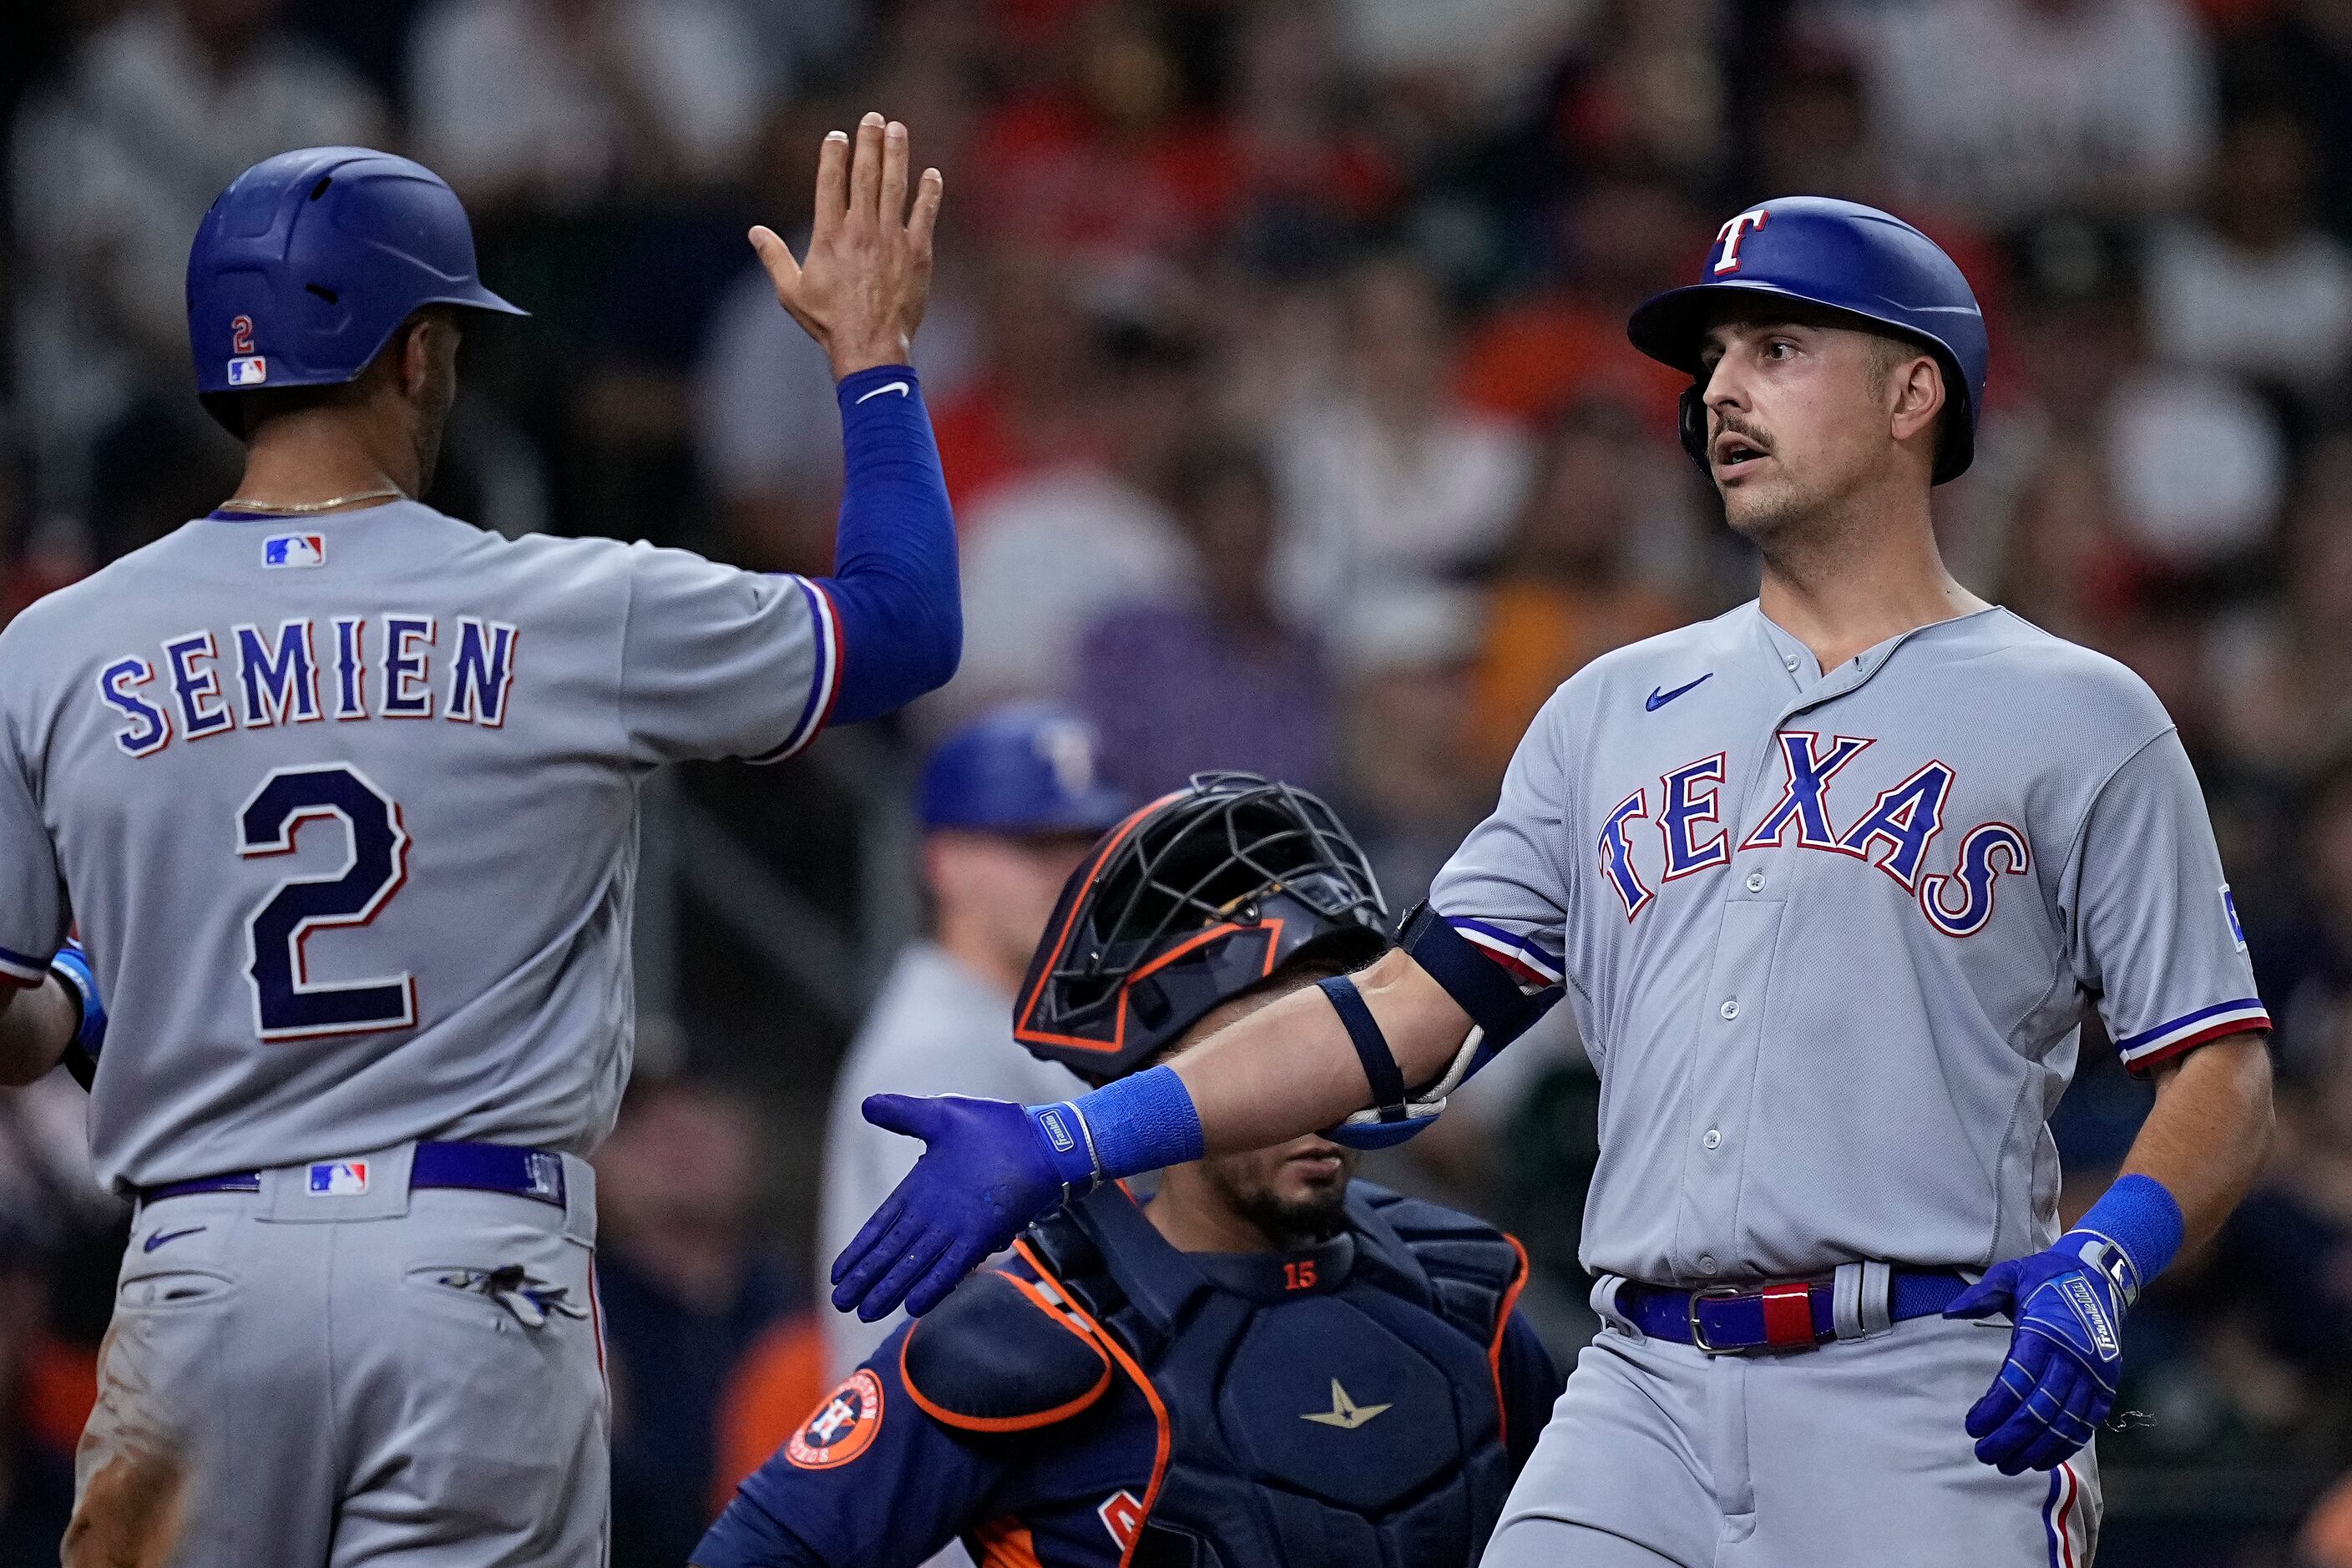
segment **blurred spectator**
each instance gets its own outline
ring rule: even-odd
[[[1381,79],[1391,101],[1412,117],[1423,135],[1460,131],[1509,106],[1601,5],[1594,0],[1333,0],[1349,54],[1361,68]],[[1680,16],[1687,7],[1668,4],[1656,8]]]
[[[2211,150],[2215,87],[2210,47],[2179,0],[1845,0],[1830,7],[1836,26],[1853,42],[1863,66],[1874,133],[1897,180],[1914,197],[1954,205],[1999,225],[2059,210],[2132,214],[2161,208],[2189,191]]]
[[[1034,1102],[1069,1098],[1085,1088],[1066,1068],[1032,1056],[1010,1038],[1014,998],[1066,880],[1100,833],[1117,822],[1134,803],[1100,781],[1097,741],[1077,717],[1045,704],[1026,702],[995,710],[946,737],[929,758],[918,785],[924,881],[930,902],[931,932],[901,952],[835,1079],[827,1131],[818,1246],[821,1274],[910,1168],[921,1151],[916,1142],[866,1123],[858,1109],[871,1093],[954,1094]],[[831,1377],[845,1376],[887,1337],[898,1316],[868,1325],[819,1300]]]
[[[1707,188],[1722,158],[1726,101],[1723,51],[1732,8],[1719,0],[1602,0],[1546,104],[1548,138],[1557,155],[1575,165],[1656,172],[1694,191]]]
[[[1705,255],[1705,217],[1675,186],[1649,177],[1605,173],[1589,182],[1549,216],[1562,254],[1560,275],[1549,286],[1503,304],[1467,333],[1456,384],[1471,406],[1528,423],[1549,422],[1574,402],[1595,397],[1612,397],[1672,428],[1677,398],[1689,378],[1633,350],[1625,336],[1625,321],[1635,305],[1659,289],[1681,282]]]
[[[1000,237],[1055,246],[1095,266],[1201,252],[1215,232],[1222,173],[1208,126],[1186,110],[1184,69],[1152,7],[1118,0],[1089,0],[1020,53],[1024,79],[987,116],[972,153],[979,209]]]
[[[71,1512],[73,1498],[72,1447],[44,1440],[33,1403],[37,1397],[36,1363],[43,1336],[45,1285],[39,1258],[12,1216],[0,1213],[0,1568],[47,1568],[58,1562],[58,1543]]]
[[[1483,642],[1475,675],[1468,740],[1476,761],[1497,778],[1539,709],[1559,684],[1602,653],[1693,620],[1689,605],[1651,583],[1642,569],[1642,546],[1690,531],[1687,500],[1692,479],[1681,453],[1659,454],[1623,412],[1606,405],[1586,405],[1559,421],[1545,442],[1533,484],[1489,595]]]
[[[2237,29],[2224,41],[2224,85],[2232,104],[2257,110],[2285,108],[2305,127],[2315,162],[2317,220],[2340,237],[2352,241],[2352,0],[2280,0],[2259,7],[2250,25]]]
[[[982,297],[969,375],[960,387],[951,387],[933,400],[935,430],[946,478],[967,538],[975,510],[995,487],[1060,463],[1094,458],[1098,433],[1093,422],[1093,393],[1101,373],[1081,273],[1068,257],[1040,246],[1008,242],[996,245],[980,258]]]
[[[2000,601],[2031,623],[2066,639],[2102,647],[2128,613],[2148,582],[2150,564],[2135,550],[2119,518],[2101,453],[2078,444],[2062,443],[2045,452],[2021,499],[2009,530],[2010,558],[2000,578]]]
[[[751,1111],[742,1097],[695,1083],[653,1081],[633,1088],[614,1133],[597,1152],[599,1228],[598,1289],[614,1400],[613,1456],[614,1568],[674,1568],[688,1558],[710,1518],[718,1415],[722,1391],[749,1348],[775,1322],[800,1309],[801,1289],[780,1265],[759,1250],[751,1229],[758,1143]]]
[[[2341,1062],[2352,1020],[2352,766],[2339,760],[2315,781],[2303,803],[2301,833],[2289,860],[2300,873],[2273,894],[2293,912],[2270,923],[2256,953],[2262,963],[2258,973],[2279,1027],[2276,1038],[2283,1071],[2291,1080],[2308,1083],[2352,1068],[2352,1057]]]
[[[1286,518],[1276,563],[1278,603],[1303,625],[1322,626],[1370,593],[1452,576],[1497,550],[1526,484],[1528,458],[1525,439],[1509,425],[1461,405],[1449,387],[1453,329],[1433,281],[1407,258],[1392,255],[1366,264],[1349,282],[1349,360],[1345,390],[1296,415],[1281,433],[1278,460]]]
[[[37,462],[37,508],[90,518],[105,531],[100,555],[108,558],[215,504],[236,477],[235,446],[205,419],[185,390],[189,374],[184,283],[188,240],[215,196],[244,167],[279,150],[305,145],[379,142],[386,130],[383,105],[353,73],[277,25],[277,0],[148,0],[127,7],[75,48],[60,77],[28,95],[16,125],[9,165],[15,248],[24,266],[15,365],[17,386],[38,391],[22,404]],[[111,457],[100,458],[97,447],[110,431]]]
[[[1494,801],[1496,779],[1474,763],[1465,741],[1481,624],[1478,595],[1468,587],[1423,584],[1392,586],[1358,600],[1334,637],[1335,663],[1347,679],[1341,731],[1348,787],[1343,815],[1355,830],[1392,908],[1405,910],[1423,897],[1436,872]]]
[[[418,155],[458,189],[478,217],[507,205],[568,212],[619,192],[720,182],[740,174],[772,85],[762,77],[762,54],[740,11],[727,0],[443,0],[419,18],[411,40],[408,92]]]
[[[1068,408],[1072,446],[1061,460],[997,484],[978,504],[961,511],[965,641],[962,665],[944,700],[961,712],[1008,697],[1053,695],[1066,689],[1082,637],[1111,605],[1186,602],[1196,593],[1198,561],[1164,501],[1180,454],[1197,438],[1203,412],[1198,344],[1159,300],[1133,300],[1098,307],[1084,376],[1058,398],[1084,393],[1084,403]]]
[[[2292,117],[2270,114],[2237,121],[2223,137],[2202,220],[2169,225],[2150,247],[2145,301],[2154,351],[2175,363],[2251,376],[2302,404],[2331,400],[2352,350],[2352,258],[2342,241],[2314,226],[2306,203],[2310,160],[2305,134]]]
[[[840,484],[840,426],[830,371],[822,349],[781,309],[765,271],[749,259],[713,307],[695,372],[695,435],[701,476],[722,509],[720,552],[735,563],[763,571],[829,572]],[[936,268],[914,361],[935,420],[943,419],[980,368],[975,283],[983,268],[970,256],[961,188],[943,205]],[[965,89],[951,72],[904,70],[882,79],[866,96],[886,112],[920,129],[919,157],[956,188],[970,114]],[[797,255],[805,255],[808,171],[805,141],[785,132],[788,117],[777,117],[767,138],[758,195]],[[956,500],[969,500],[955,463],[946,470]]]
[[[2138,259],[2123,230],[2071,217],[2031,226],[2016,237],[2011,251],[2017,269],[2011,355],[2022,373],[1983,439],[1983,475],[1970,477],[1970,489],[2003,498],[1995,510],[2012,511],[2052,452],[2074,444],[2100,453],[2111,515],[2134,548],[2154,564],[2178,574],[2210,569],[2262,544],[2275,519],[2289,475],[2283,435],[2273,413],[2236,381],[2212,372],[2151,362],[2145,353]],[[1987,538],[1961,559],[2001,553]]]
[[[1096,623],[1080,646],[1070,696],[1102,737],[1106,777],[1139,799],[1179,787],[1195,772],[1246,770],[1321,793],[1332,781],[1334,696],[1318,640],[1288,626],[1271,604],[1267,574],[1277,519],[1273,479],[1262,458],[1249,449],[1221,447],[1192,456],[1177,481],[1176,506],[1202,563],[1202,593],[1199,603],[1115,605]]]
[[[2269,616],[2256,625],[2225,716],[2234,749],[2249,764],[2284,778],[2305,778],[2326,758],[2352,752],[2352,640],[2344,634],[2352,622],[2352,437],[2336,437],[2314,449],[2287,528],[2281,591]]]

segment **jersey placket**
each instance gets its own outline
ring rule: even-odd
[[[1791,681],[1791,694],[1754,742],[1738,797],[1725,816],[1734,837],[1706,981],[1691,1026],[1698,1035],[1685,1099],[1683,1179],[1675,1239],[1675,1269],[1683,1279],[1739,1279],[1754,1273],[1739,1217],[1756,1082],[1768,1040],[1769,988],[1780,934],[1792,910],[1802,919],[1806,865],[1785,850],[1742,847],[1786,782],[1779,737],[1791,719],[1845,697],[1867,683],[1908,636],[1808,679],[1814,660],[1803,646],[1759,616],[1769,656]]]

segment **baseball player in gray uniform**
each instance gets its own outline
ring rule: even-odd
[[[932,931],[901,952],[851,1045],[835,1083],[824,1142],[818,1241],[822,1258],[835,1255],[913,1164],[917,1148],[863,1120],[858,1108],[874,1092],[957,1094],[1017,1100],[1064,1099],[1085,1087],[1066,1068],[1016,1047],[1010,1031],[1014,995],[1066,879],[1098,837],[1126,815],[1129,803],[1098,778],[1094,731],[1076,715],[1051,704],[1024,700],[982,714],[947,736],[926,761],[915,791]],[[872,1322],[828,1310],[822,1314],[829,1380],[846,1378],[887,1336],[896,1318]]]
[[[1334,1122],[1355,1142],[1406,1137],[1442,1109],[1445,1093],[1564,993],[1601,1074],[1601,1154],[1581,1247],[1606,1326],[1583,1352],[1486,1554],[1492,1568],[1716,1568],[1822,1563],[2077,1568],[2093,1555],[2100,1510],[2093,1437],[2114,1396],[2126,1314],[2148,1279],[2217,1226],[2253,1175],[2270,1130],[2267,1027],[2196,780],[2160,703],[2128,670],[1979,601],[1944,571],[1930,531],[1929,488],[1968,467],[1988,352],[1982,318],[1958,268],[1916,229],[1865,206],[1801,196],[1761,204],[1722,226],[1697,285],[1650,300],[1630,324],[1636,346],[1692,374],[1682,435],[1764,561],[1759,601],[1596,660],[1553,696],[1518,748],[1494,815],[1464,843],[1386,959],[1231,1026],[1172,1066],[1055,1106],[877,1098],[868,1116],[929,1141],[923,1160],[835,1267],[839,1302],[925,1310],[1006,1224],[1097,1180]],[[2118,1179],[2070,1231],[2057,1225],[2058,1161],[2045,1123],[2075,1068],[2081,1026],[2092,1014],[2156,1100]]]
[[[191,338],[205,405],[247,444],[246,478],[223,508],[32,607],[0,635],[0,974],[23,985],[0,1015],[0,1079],[27,1081],[75,1043],[96,1055],[89,1124],[99,1174],[138,1204],[95,1412],[82,1444],[68,1562],[116,1562],[131,1475],[180,1473],[178,1564],[214,1568],[365,1563],[597,1565],[605,1554],[606,1402],[591,1271],[595,1207],[586,1153],[610,1127],[631,1058],[630,926],[639,782],[675,758],[787,758],[826,723],[872,716],[946,680],[960,652],[952,522],[907,348],[924,305],[939,177],[909,181],[906,129],[876,116],[824,143],[808,260],[753,231],[782,301],[826,347],[840,384],[848,475],[833,578],[760,577],[681,552],[599,540],[499,539],[421,505],[451,392],[460,314],[515,310],[479,283],[466,216],[446,185],[415,163],[355,147],[282,153],[239,175],[207,214],[190,258]]]

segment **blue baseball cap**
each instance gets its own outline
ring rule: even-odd
[[[1092,726],[1069,710],[1044,702],[1022,702],[998,708],[954,731],[935,749],[922,770],[917,791],[917,814],[927,829],[952,829],[1011,835],[1097,834],[1117,824],[1130,809],[1126,795],[1098,781],[1097,763],[1097,743]]]
[[[1812,304],[1871,328],[1920,343],[1943,365],[1948,402],[1933,482],[1953,479],[1970,466],[1990,353],[1984,317],[1968,280],[1953,259],[1916,227],[1885,212],[1847,201],[1815,195],[1772,199],[1735,216],[1719,228],[1697,283],[1657,294],[1635,310],[1628,324],[1629,338],[1642,353],[1699,378],[1681,404],[1682,443],[1703,469],[1707,467],[1702,351],[1709,321],[1728,301],[1790,300]]]

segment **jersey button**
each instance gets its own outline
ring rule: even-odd
[[[1800,661],[1796,656],[1790,655],[1784,658],[1784,666],[1787,670],[1792,673],[1798,669]]]
[[[1718,1129],[1710,1128],[1704,1135],[1702,1142],[1705,1148],[1709,1151],[1717,1150],[1722,1142],[1722,1135]]]
[[[1727,1021],[1737,1019],[1740,1011],[1739,1005],[1736,999],[1728,999],[1722,1004],[1719,1010],[1721,1017]]]
[[[1698,1270],[1702,1275],[1712,1277],[1717,1272],[1717,1264],[1712,1255],[1702,1255],[1697,1260]]]
[[[1751,893],[1761,891],[1765,885],[1766,879],[1761,871],[1750,871],[1746,879],[1746,887]]]

